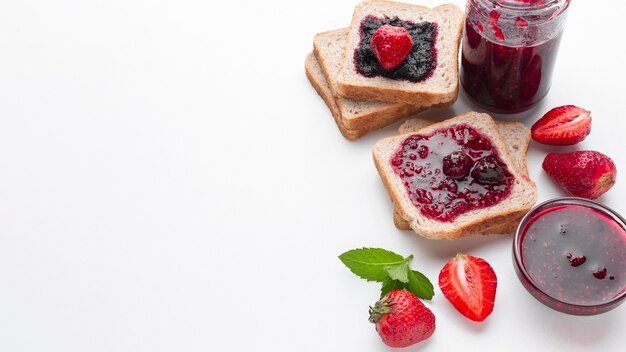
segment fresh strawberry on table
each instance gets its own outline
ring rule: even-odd
[[[569,195],[591,199],[596,199],[610,189],[616,183],[616,168],[614,163],[611,158],[599,152],[595,151],[584,150],[561,154],[557,153],[549,153],[545,158],[542,165],[547,174]]]
[[[544,144],[561,146],[572,145],[576,144],[584,140],[591,131],[591,112],[573,105],[567,105],[554,108],[547,113],[531,127],[531,134],[533,139],[538,142]]]
[[[497,278],[495,273],[491,266],[483,259],[459,253],[456,257],[447,262],[441,271],[439,277],[439,286],[444,295],[461,314],[474,321],[484,321],[493,311],[496,293],[497,282]]]
[[[424,305],[415,295],[408,291],[404,290],[392,290],[376,303],[374,307],[370,307],[370,316],[369,321],[375,324],[378,333],[386,345],[393,347],[406,347],[424,340],[431,336],[435,330],[435,317],[431,310]]]
[[[404,257],[396,253],[379,248],[361,248],[348,251],[340,255],[339,259],[356,275],[368,281],[374,281],[382,283],[381,290],[381,298],[370,310],[370,321],[376,325],[376,329],[384,343],[392,347],[405,347],[419,342],[431,336],[435,329],[435,318],[432,312],[421,302],[419,298],[430,300],[434,294],[433,284],[422,274],[410,268],[410,262],[414,256]]]

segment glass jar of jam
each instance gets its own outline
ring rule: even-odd
[[[500,113],[514,113],[523,111],[532,107],[548,93],[551,85],[551,79],[566,18],[570,0],[467,0],[465,31],[462,48],[461,83],[468,95],[483,108]]]

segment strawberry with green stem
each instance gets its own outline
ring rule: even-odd
[[[338,257],[353,273],[368,281],[374,281],[382,283],[381,292],[381,298],[370,310],[370,322],[374,323],[377,331],[384,343],[392,347],[405,347],[422,341],[433,335],[435,328],[435,318],[432,312],[418,298],[431,300],[435,292],[432,284],[422,273],[410,269],[409,263],[413,259],[412,255],[405,258],[395,253],[379,248],[364,248],[348,251]]]
[[[424,305],[417,297],[410,292],[405,290],[393,290],[388,293],[376,303],[374,307],[370,307],[369,314],[370,314],[369,321],[375,325],[376,329],[384,343],[392,347],[406,347],[422,341],[428,338],[434,333],[435,327],[435,317],[431,310]]]

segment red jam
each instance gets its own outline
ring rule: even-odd
[[[499,112],[520,112],[531,107],[547,94],[550,88],[552,73],[561,36],[560,35],[547,42],[537,46],[529,47],[514,48],[491,42],[482,37],[468,24],[466,28],[466,39],[469,44],[463,52],[461,82],[468,95],[481,105],[491,110]],[[498,31],[495,36],[503,35]]]
[[[586,314],[595,312],[583,312],[579,306],[595,306],[604,304],[613,300],[624,291],[626,284],[626,230],[604,212],[585,206],[576,204],[568,204],[550,207],[539,212],[533,216],[522,226],[521,235],[518,246],[522,265],[532,284],[525,286],[537,297],[540,290],[554,300],[541,300],[546,304],[558,310],[573,314]]]
[[[395,174],[402,179],[411,202],[425,217],[444,222],[449,222],[469,211],[489,207],[500,202],[510,195],[514,177],[510,172],[489,139],[468,125],[458,125],[453,127],[438,130],[429,135],[413,134],[403,141],[398,151],[391,157],[390,162]]]
[[[513,113],[523,111],[532,107],[548,93],[564,24],[568,0],[535,1],[527,0],[469,0],[462,54],[460,79],[465,91],[477,104],[489,110],[502,113]]]

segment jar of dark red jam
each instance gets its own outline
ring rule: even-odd
[[[486,109],[501,113],[514,113],[523,111],[532,107],[548,93],[570,0],[467,0],[465,32],[462,48],[461,83],[468,95],[479,105]]]

